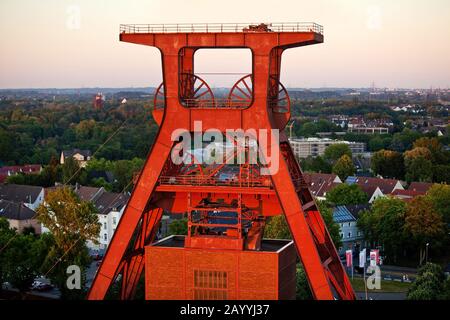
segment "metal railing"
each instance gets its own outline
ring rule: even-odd
[[[190,108],[232,108],[230,109],[239,108],[244,108],[249,106],[251,101],[244,101],[237,99],[183,99],[182,101],[184,106]]]
[[[176,24],[120,24],[120,32],[123,33],[133,34],[138,33],[224,33],[228,32],[232,33],[245,32],[251,33],[258,32],[312,32],[320,34],[323,34],[323,26],[313,22],[292,22],[288,23],[208,23]]]
[[[233,179],[220,179],[216,177],[201,176],[199,175],[195,176],[185,175],[180,175],[176,176],[161,176],[159,179],[159,185],[179,185],[202,186],[221,186],[244,187],[259,187],[270,188],[272,187],[271,182],[269,177],[262,177],[258,179],[245,180]]]

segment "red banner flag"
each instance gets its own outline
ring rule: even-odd
[[[352,267],[352,260],[353,262],[352,255],[352,250],[347,250],[346,253],[346,263],[347,267]]]

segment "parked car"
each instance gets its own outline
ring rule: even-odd
[[[31,287],[32,290],[44,292],[42,291],[48,291],[53,289],[53,285],[46,283],[44,283],[40,281],[34,281]]]
[[[92,256],[93,260],[96,261],[101,261],[103,259],[103,255],[101,254],[96,254]]]

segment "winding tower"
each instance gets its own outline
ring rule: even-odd
[[[266,24],[121,25],[119,40],[158,48],[162,56],[163,82],[156,90],[152,114],[159,127],[159,131],[88,295],[91,300],[103,299],[111,285],[117,281],[121,282],[121,299],[132,299],[137,283],[145,270],[147,299],[289,299],[295,297],[295,265],[297,255],[301,259],[314,299],[356,299],[353,290],[313,197],[308,189],[283,129],[290,119],[291,105],[287,90],[280,82],[281,57],[285,49],[323,43],[323,27],[314,23],[274,23]],[[208,84],[194,71],[194,56],[196,51],[205,48],[250,48],[252,57],[252,73],[239,79],[226,96],[218,98]],[[224,157],[231,160],[243,154],[238,164],[211,162],[206,164],[196,160],[194,152],[186,153],[190,160],[175,164],[171,156],[183,141],[173,138],[173,133],[181,128],[193,136],[204,133],[213,128],[222,133],[234,148]],[[186,236],[171,237],[154,242],[164,212],[187,215],[188,231]],[[262,240],[266,220],[277,215],[284,215],[292,236],[293,242]],[[226,135],[228,129],[241,129],[245,132],[280,129],[279,139],[256,134],[241,140]],[[271,151],[271,161],[278,162],[275,170],[269,165],[269,153],[259,154],[258,159],[252,162],[250,149],[255,146],[260,150],[263,145]]]

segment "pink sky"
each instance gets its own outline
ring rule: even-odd
[[[0,88],[89,87],[127,87],[156,86],[161,80],[160,53],[154,48],[118,42],[119,23],[129,23],[276,22],[313,21],[323,25],[325,29],[325,43],[318,45],[288,50],[283,56],[282,81],[288,87],[369,87],[374,82],[377,87],[427,88],[431,86],[445,88],[450,87],[450,0],[371,0],[322,0],[308,1],[294,0],[222,1],[200,0],[124,0],[0,0],[0,28],[2,35],[0,46]],[[245,72],[249,70],[250,56],[244,52],[202,52],[197,58],[197,70],[205,72]],[[209,83],[214,86],[227,85],[231,79],[210,78]]]

